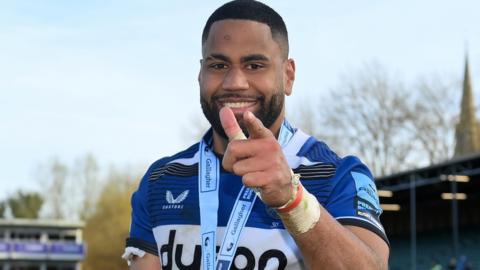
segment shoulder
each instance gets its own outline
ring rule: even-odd
[[[295,173],[300,173],[302,184],[308,191],[314,195],[317,199],[334,218],[340,223],[344,225],[360,226],[369,230],[375,233],[389,243],[379,219],[382,210],[380,206],[374,179],[368,167],[356,156],[339,157],[326,143],[304,133],[300,130],[296,130],[293,136],[284,151],[290,165]]]
[[[340,157],[324,142],[297,130],[296,137],[304,137],[301,140],[292,137],[293,144],[296,139],[297,148],[295,157],[289,156],[294,172],[300,174],[303,180],[317,180],[304,182],[305,185],[311,187],[321,185],[323,189],[325,203],[337,194],[346,194],[349,190],[352,194],[357,190],[366,186],[374,186],[374,178],[367,166],[356,156],[352,156]]]
[[[312,136],[306,134],[299,130],[296,131],[303,139],[297,148],[299,150],[294,155],[303,160],[300,164],[300,166],[318,166],[320,163],[324,167],[334,168],[334,172],[335,178],[340,178],[344,176],[344,174],[348,173],[354,170],[367,175],[372,178],[370,171],[364,163],[356,156],[349,156],[341,157],[324,142]]]
[[[302,146],[297,154],[298,156],[302,156],[313,162],[321,162],[333,164],[337,166],[341,163],[341,158],[324,142],[319,140],[314,137],[310,136],[305,142]]]
[[[197,174],[198,154],[198,147],[199,143],[196,143],[185,149],[173,155],[169,156],[163,157],[157,160],[150,165],[145,174],[141,180],[138,191],[142,192],[147,192],[149,182],[157,180],[161,177],[165,175],[173,175],[180,174],[178,175],[189,174]]]
[[[295,133],[287,145],[284,149],[285,155],[293,171],[302,175],[302,179],[305,180],[324,179],[333,177],[336,173],[337,168],[341,163],[341,158],[333,151],[329,148],[327,144],[297,129]]]
[[[343,157],[338,156],[325,142],[317,140],[313,137],[310,137],[301,148],[298,155],[304,157],[310,161],[312,165],[304,167],[317,168],[319,171],[322,167],[325,172],[329,172],[330,179],[333,186],[333,191],[338,188],[343,189],[343,184],[350,184],[358,186],[366,183],[367,182],[373,182],[374,178],[367,166],[357,157],[351,155]]]
[[[198,162],[198,161],[195,157],[198,151],[198,149],[199,143],[196,143],[185,149],[171,156],[164,157],[159,159],[153,163],[152,164],[149,168],[148,171],[153,171],[159,168],[164,167],[169,164],[172,163],[188,164]]]

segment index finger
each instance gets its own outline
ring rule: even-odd
[[[273,136],[273,134],[269,129],[264,126],[260,119],[257,118],[252,112],[248,111],[246,111],[243,116],[244,121],[245,125],[248,130],[249,136],[251,138],[264,138],[268,137]]]

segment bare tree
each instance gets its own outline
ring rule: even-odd
[[[40,165],[40,181],[43,191],[43,196],[45,200],[45,209],[43,209],[43,214],[48,217],[54,218],[85,219],[93,212],[99,190],[100,180],[99,174],[100,172],[98,164],[93,155],[88,154],[83,157],[76,160],[72,167],[55,158],[44,164]]]
[[[453,90],[452,85],[444,82],[436,77],[432,77],[420,79],[412,86],[407,88],[401,81],[392,77],[379,64],[372,64],[357,72],[353,72],[351,76],[343,76],[340,84],[332,90],[329,97],[323,97],[318,106],[307,108],[300,106],[301,116],[296,118],[296,122],[300,123],[300,127],[308,129],[319,138],[326,141],[338,154],[354,154],[360,157],[371,169],[376,176],[380,176],[430,163],[438,162],[449,158],[453,150],[454,110],[452,110]],[[453,108],[459,107],[453,104]]]
[[[293,107],[290,111],[289,106],[286,113],[287,117],[292,124],[308,134],[314,134],[318,135],[320,129],[317,124],[316,109],[312,103],[311,99],[305,99],[301,101],[301,105]]]
[[[91,154],[86,154],[84,157],[76,160],[73,169],[73,176],[75,181],[71,181],[74,185],[71,191],[77,198],[76,213],[81,220],[85,220],[87,218],[93,213],[100,188],[100,169],[95,157]]]
[[[68,174],[69,170],[67,166],[61,162],[58,158],[53,158],[52,160],[43,165],[40,165],[40,183],[43,189],[43,196],[45,200],[45,207],[47,207],[46,212],[46,216],[60,219],[66,217],[66,202],[68,197],[65,192],[68,179]]]
[[[449,83],[437,76],[432,76],[429,78],[425,77],[419,79],[414,87],[415,91],[415,99],[410,107],[411,121],[413,129],[412,132],[420,145],[430,164],[440,162],[448,159],[453,155],[454,145],[454,136],[455,116],[458,114],[459,100],[458,96],[460,93],[454,83]]]
[[[397,161],[404,160],[412,147],[409,136],[404,127],[408,122],[408,112],[409,96],[401,83],[390,78],[387,72],[379,65],[369,65],[363,72],[354,73],[353,77],[344,77],[341,84],[331,92],[331,97],[321,104],[319,112],[321,123],[325,128],[322,133],[329,138],[334,138],[342,152],[355,154],[361,157],[369,166],[376,175],[384,175],[393,171],[404,169],[407,165]]]

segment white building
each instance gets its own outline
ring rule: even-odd
[[[82,229],[84,225],[82,222],[72,222],[60,220],[22,219],[0,219],[0,270],[81,270],[80,261],[84,259],[86,250],[86,246],[82,239]]]

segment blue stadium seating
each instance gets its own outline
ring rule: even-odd
[[[450,260],[453,256],[452,232],[444,231],[443,232],[427,233],[421,233],[417,234],[417,250],[416,269],[431,269],[435,261],[442,265],[442,269],[449,269],[448,266]],[[402,236],[390,237],[391,250],[389,266],[391,270],[396,270],[411,269],[411,260],[410,235]],[[459,255],[465,255],[474,269],[480,269],[480,231],[478,230],[461,230],[459,237]]]

